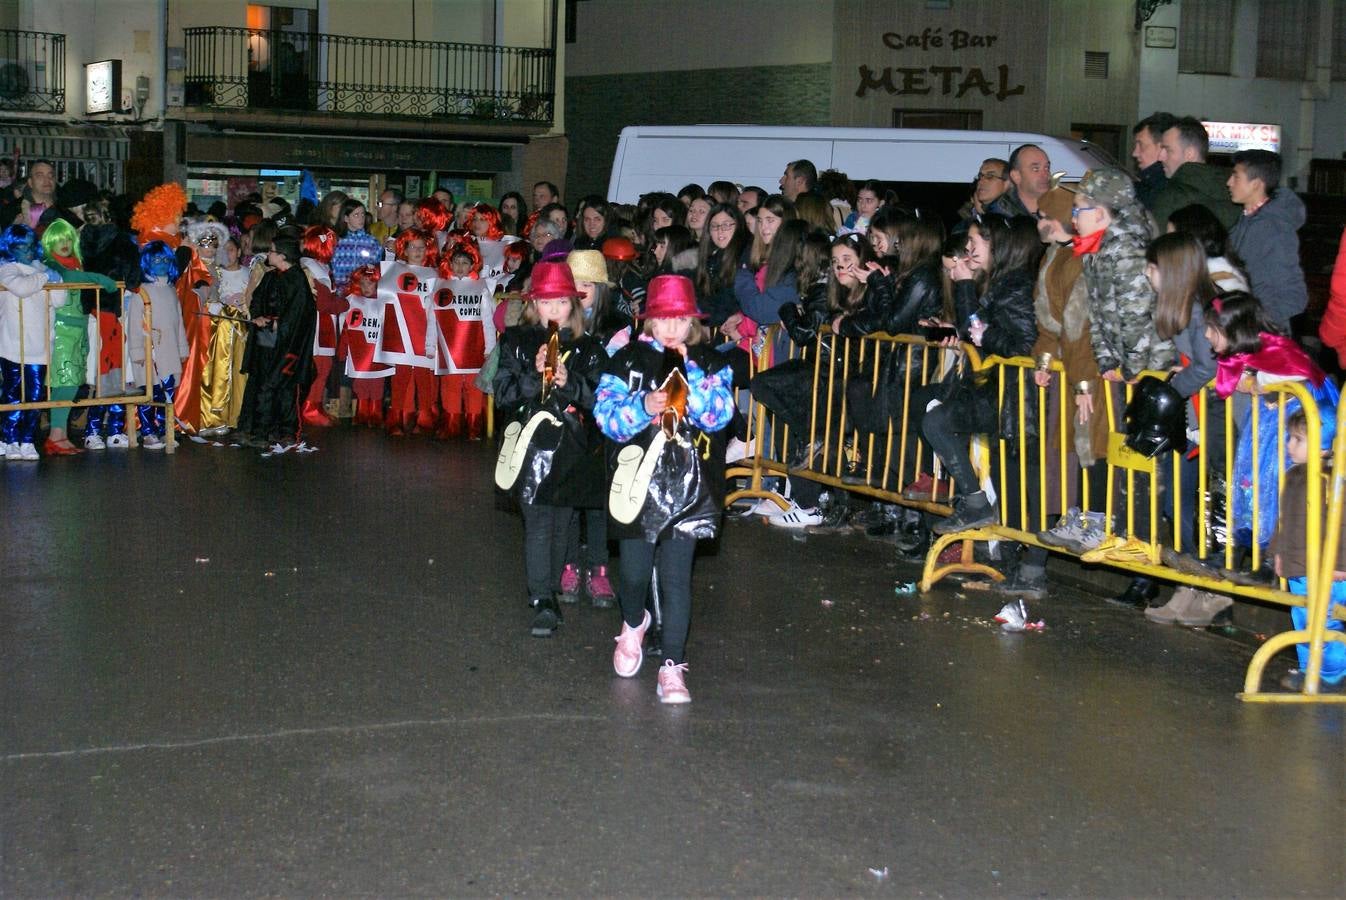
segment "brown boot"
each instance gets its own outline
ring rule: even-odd
[[[1205,591],[1196,591],[1192,604],[1178,615],[1177,624],[1192,627],[1207,627],[1212,625],[1217,616],[1232,608],[1234,602],[1230,597]]]
[[[1192,587],[1185,585],[1179,585],[1168,602],[1162,606],[1144,609],[1144,614],[1147,619],[1158,624],[1167,625],[1175,625],[1179,624],[1180,617],[1188,615],[1196,600],[1196,592]]]

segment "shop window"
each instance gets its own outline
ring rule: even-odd
[[[1230,75],[1231,65],[1234,12],[1234,0],[1185,0],[1180,8],[1178,71],[1183,73]]]
[[[901,109],[896,107],[893,111],[893,128],[912,128],[958,130],[982,130],[982,112],[977,110]]]
[[[1314,55],[1311,48],[1311,41],[1316,31],[1317,3],[1310,0],[1261,0],[1259,10],[1256,76],[1277,79],[1304,80]]]

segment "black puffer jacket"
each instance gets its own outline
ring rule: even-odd
[[[864,305],[858,311],[841,319],[839,332],[843,337],[856,338],[879,332],[895,335],[917,333],[920,319],[940,315],[942,304],[940,275],[937,266],[930,264],[923,264],[913,269],[899,286],[891,276],[875,271],[868,278]]]
[[[968,318],[975,313],[986,325],[980,350],[983,357],[994,355],[1005,357],[1026,356],[1030,354],[1037,337],[1037,325],[1033,296],[1035,276],[1028,268],[1022,268],[1003,274],[992,280],[985,294],[978,298],[975,282],[970,280],[957,282],[954,287],[955,302],[959,321],[960,333],[965,340],[970,340],[967,325]]]
[[[539,410],[546,409],[559,417],[569,435],[559,445],[553,462],[538,484],[526,483],[535,473],[522,474],[516,487],[524,501],[547,505],[600,508],[605,496],[602,441],[591,415],[597,385],[608,359],[599,341],[589,334],[572,335],[569,329],[561,329],[560,353],[568,374],[565,386],[553,388],[545,405],[541,400],[542,377],[536,368],[536,355],[549,336],[542,325],[518,325],[506,329],[499,342],[499,364],[493,384],[495,401],[505,421],[525,423]]]
[[[818,328],[828,320],[827,291],[827,280],[821,279],[809,288],[800,302],[783,304],[778,314],[792,341],[802,349],[811,346],[817,338]]]

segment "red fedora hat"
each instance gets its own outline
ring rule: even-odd
[[[570,267],[563,258],[559,261],[540,261],[534,265],[531,275],[532,281],[530,289],[522,293],[523,300],[541,300],[579,297],[580,293],[575,284]]]
[[[700,310],[696,302],[695,291],[691,280],[685,276],[677,275],[661,275],[654,278],[649,282],[641,316],[643,319],[692,317],[704,319],[708,316]]]

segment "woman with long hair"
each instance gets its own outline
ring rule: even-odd
[[[716,330],[732,315],[740,310],[734,290],[734,282],[739,262],[753,239],[737,207],[728,203],[719,203],[710,208],[699,246],[697,272],[694,281],[700,308],[707,314],[709,327]]]

